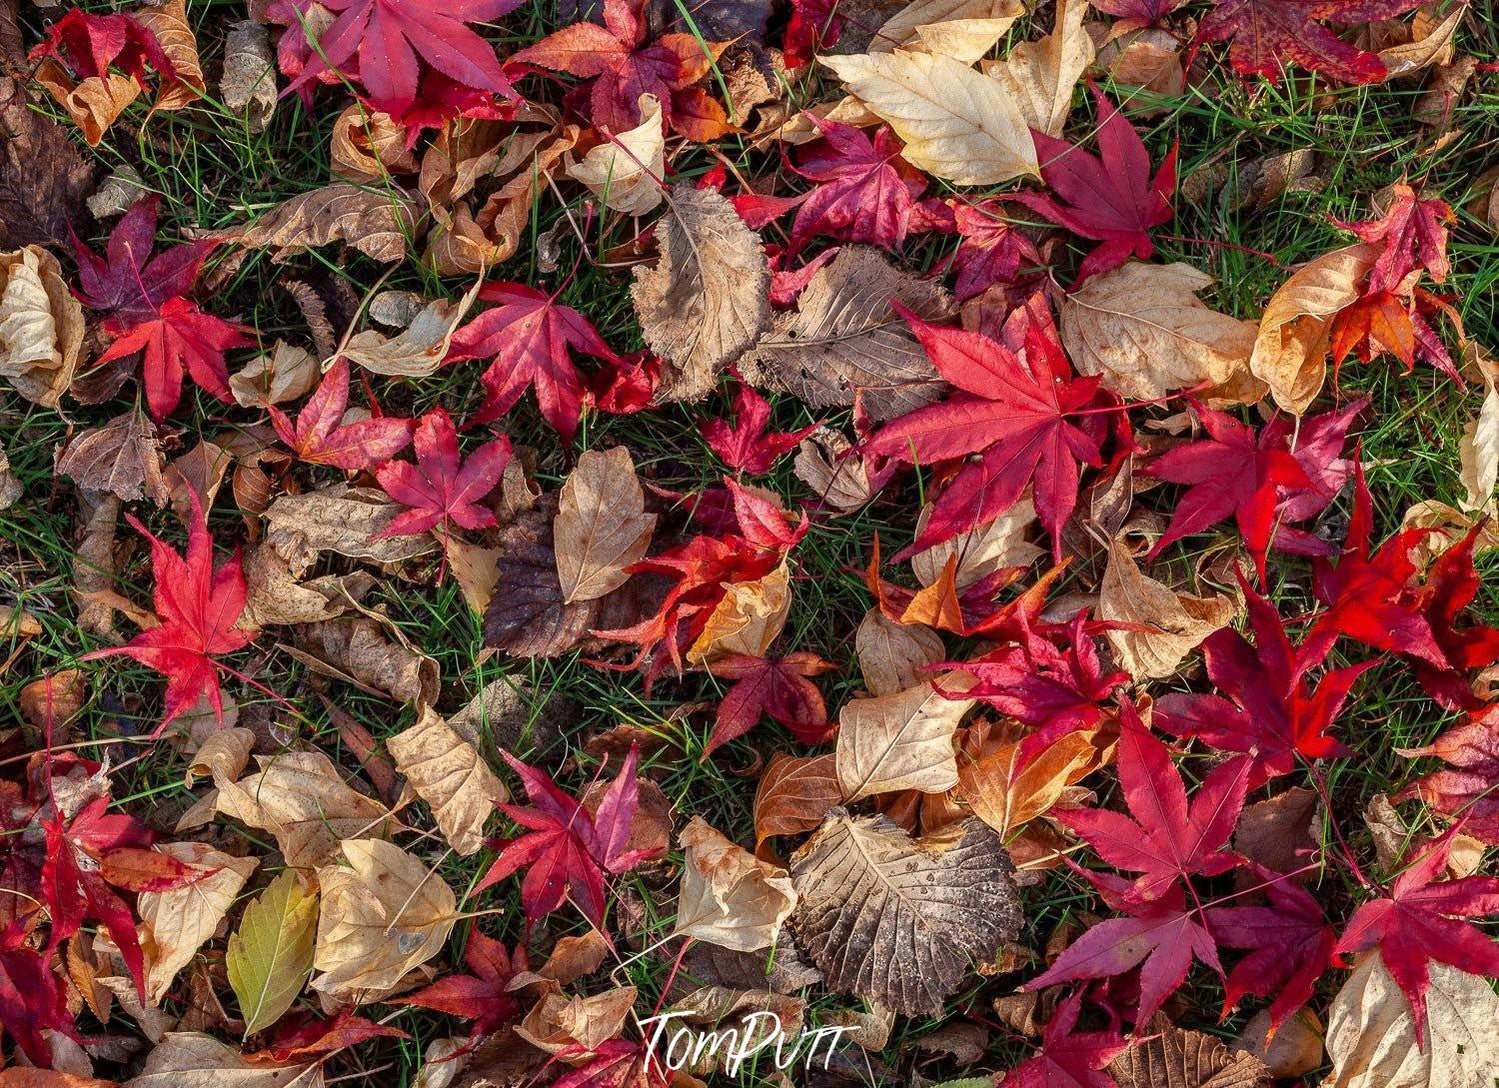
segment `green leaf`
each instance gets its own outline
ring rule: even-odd
[[[317,894],[304,892],[294,871],[286,870],[244,911],[238,931],[229,938],[226,962],[228,979],[237,998],[245,1024],[246,1037],[276,1022],[289,1008],[303,988],[312,970],[318,910]]]

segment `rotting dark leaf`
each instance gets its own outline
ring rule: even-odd
[[[169,489],[163,474],[163,461],[155,426],[144,413],[132,409],[99,426],[77,434],[58,455],[56,471],[70,477],[80,486],[89,490],[112,493],[123,501],[136,501],[145,496],[160,505],[167,500]]]
[[[22,83],[0,75],[0,251],[37,243],[61,247],[68,245],[70,222],[84,230],[87,214],[83,203],[93,189],[94,169],[57,123],[32,108]]]
[[[500,531],[497,586],[484,617],[485,644],[519,657],[549,657],[564,653],[578,644],[594,624],[598,601],[564,603],[552,541],[552,521],[557,503],[553,496],[548,496],[535,507],[519,515]]]

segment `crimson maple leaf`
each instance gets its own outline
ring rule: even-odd
[[[498,419],[511,409],[528,386],[534,385],[542,414],[568,443],[575,435],[585,394],[584,382],[572,364],[570,352],[581,352],[614,363],[623,362],[604,342],[593,325],[574,308],[556,304],[556,297],[519,283],[487,283],[479,292],[480,299],[500,304],[482,313],[454,333],[446,362],[485,358],[494,360],[481,378],[487,394],[473,421],[482,423]]]
[[[0,1025],[32,1063],[43,1068],[50,1067],[55,1053],[48,1033],[55,1032],[78,1042],[80,1036],[68,1007],[68,991],[62,983],[61,972],[51,969],[52,949],[40,953],[28,943],[28,931],[19,921],[12,921],[0,930]]]
[[[516,975],[529,969],[524,948],[517,947],[512,956],[501,941],[488,937],[475,928],[470,932],[464,951],[464,962],[472,973],[467,975],[448,975],[415,992],[393,1000],[394,1004],[420,1006],[473,1022],[472,1030],[474,1035],[489,1035],[518,1014],[521,1008],[520,1000],[506,988]]]
[[[1374,220],[1346,223],[1334,220],[1365,242],[1380,247],[1380,253],[1369,272],[1365,289],[1367,293],[1398,292],[1410,273],[1418,268],[1424,269],[1436,283],[1444,282],[1450,270],[1447,254],[1448,225],[1456,221],[1451,206],[1439,198],[1420,198],[1411,186],[1401,183],[1392,187],[1390,202],[1384,215]]]
[[[831,49],[840,38],[844,20],[838,11],[839,6],[836,0],[790,0],[791,13],[783,37],[785,67],[794,71],[809,64],[817,54]]]
[[[1062,982],[1079,979],[1102,979],[1121,975],[1139,966],[1139,997],[1135,1023],[1145,1024],[1184,980],[1194,957],[1222,976],[1223,972],[1214,940],[1195,910],[1187,909],[1184,889],[1173,884],[1158,899],[1143,898],[1131,883],[1116,875],[1079,870],[1093,885],[1110,908],[1128,916],[1108,919],[1092,926],[1060,954],[1047,971],[1019,987],[1023,991],[1033,991]]]
[[[1419,1046],[1425,1047],[1426,994],[1429,988],[1429,961],[1439,962],[1482,977],[1499,977],[1499,944],[1463,919],[1499,914],[1499,877],[1477,875],[1439,882],[1460,825],[1425,847],[1395,879],[1387,896],[1362,904],[1349,921],[1334,951],[1341,966],[1349,955],[1378,947],[1386,966],[1411,1003]]]
[[[1306,890],[1282,875],[1260,868],[1268,905],[1208,907],[1203,914],[1219,946],[1252,950],[1230,970],[1225,986],[1224,1017],[1248,994],[1273,998],[1270,1010],[1272,1031],[1310,1000],[1315,986],[1330,965],[1337,934],[1326,920],[1316,899]]]
[[[1343,41],[1323,23],[1352,26],[1391,18],[1417,7],[1421,0],[1217,0],[1215,8],[1202,19],[1194,45],[1232,39],[1228,55],[1235,69],[1243,76],[1258,74],[1276,82],[1291,63],[1340,82],[1358,84],[1381,82],[1388,76],[1387,68],[1377,53],[1369,52]]]
[[[277,434],[302,462],[328,465],[351,471],[361,471],[392,458],[411,442],[414,420],[375,417],[342,424],[349,397],[350,368],[347,361],[340,359],[324,376],[318,388],[305,404],[294,423],[276,406],[267,408]]]
[[[568,898],[595,926],[601,926],[606,905],[604,873],[624,874],[660,851],[627,849],[630,828],[638,803],[638,750],[632,747],[614,781],[610,784],[594,814],[558,788],[550,776],[502,751],[505,760],[520,775],[531,806],[504,804],[499,807],[528,831],[513,839],[496,844],[500,855],[474,890],[481,891],[526,867],[520,895],[530,925],[558,908]]]
[[[1074,1032],[1081,1008],[1082,991],[1075,991],[1057,1005],[1045,1028],[1039,1053],[1007,1072],[997,1088],[1118,1088],[1113,1078],[1103,1071],[1113,1059],[1128,1048],[1129,1044],[1115,1032]]]
[[[1459,541],[1440,555],[1429,569],[1425,583],[1426,601],[1423,612],[1447,662],[1442,669],[1419,657],[1412,661],[1417,677],[1428,694],[1448,709],[1472,711],[1481,705],[1466,675],[1470,670],[1487,668],[1499,660],[1499,630],[1483,623],[1457,627],[1462,615],[1477,596],[1482,583],[1474,564],[1474,551],[1485,522],[1479,522]]]
[[[1023,261],[1040,264],[1041,258],[1031,241],[998,215],[999,201],[984,201],[977,204],[961,204],[954,208],[954,227],[962,239],[954,255],[953,264],[956,273],[954,292],[958,299],[964,300],[977,296],[994,283],[1013,281]]]
[[[274,1039],[263,1049],[245,1056],[250,1062],[261,1060],[283,1064],[322,1061],[332,1054],[375,1038],[411,1038],[406,1032],[389,1025],[383,1025],[357,1015],[349,1008],[343,1008],[326,1021],[301,1011],[278,1022]]]
[[[182,556],[144,528],[132,515],[126,518],[150,543],[152,572],[155,580],[154,607],[160,625],[139,633],[128,644],[87,653],[82,660],[94,660],[117,655],[127,656],[167,677],[164,716],[151,736],[160,736],[171,721],[207,696],[218,720],[223,721],[222,700],[215,656],[232,653],[249,644],[258,632],[237,627],[247,601],[247,587],[239,554],[214,571],[213,546],[202,507],[194,488],[187,488],[191,508],[186,555]]]
[[[1441,758],[1450,765],[1420,779],[1397,795],[1396,801],[1416,796],[1438,811],[1463,819],[1463,831],[1490,844],[1499,845],[1499,704],[1491,704],[1440,735],[1429,745],[1414,749],[1396,749],[1403,755],[1412,758],[1427,756]]]
[[[383,537],[424,533],[440,526],[444,536],[454,525],[471,530],[493,527],[496,523],[493,512],[479,503],[498,483],[511,453],[509,439],[502,436],[483,445],[464,460],[460,460],[455,426],[447,411],[438,406],[418,420],[413,440],[416,462],[388,461],[376,468],[377,481],[393,500],[411,508],[397,516],[378,536]]]
[[[104,77],[112,66],[127,75],[140,86],[145,87],[147,68],[153,69],[167,80],[175,80],[176,69],[152,31],[134,17],[122,13],[100,14],[73,8],[50,27],[44,40],[30,51],[28,59],[37,60],[43,57],[53,57],[65,62],[80,79]]]
[[[1167,529],[1149,554],[1152,559],[1174,542],[1204,530],[1232,515],[1264,585],[1268,550],[1273,546],[1303,555],[1328,552],[1325,542],[1289,524],[1315,516],[1328,506],[1344,484],[1352,465],[1338,456],[1355,415],[1368,403],[1365,397],[1342,409],[1307,419],[1301,425],[1295,450],[1291,448],[1292,423],[1278,416],[1257,432],[1227,414],[1194,403],[1193,410],[1209,437],[1179,445],[1151,461],[1144,473],[1189,487],[1177,505]]]
[[[1271,778],[1293,771],[1298,756],[1310,760],[1350,756],[1351,752],[1327,733],[1358,677],[1376,662],[1370,661],[1326,672],[1314,691],[1305,679],[1308,668],[1316,664],[1296,654],[1285,631],[1284,622],[1271,603],[1240,581],[1256,643],[1254,647],[1230,627],[1217,630],[1202,644],[1209,680],[1229,698],[1216,694],[1167,694],[1158,700],[1153,724],[1180,737],[1197,737],[1218,749],[1242,754],[1249,766],[1249,788],[1256,788]]]
[[[1120,265],[1131,256],[1146,260],[1154,251],[1149,231],[1173,218],[1171,199],[1175,189],[1177,149],[1174,145],[1152,179],[1149,155],[1136,131],[1106,96],[1093,88],[1099,115],[1097,134],[1100,155],[1096,156],[1064,141],[1032,129],[1043,180],[1065,203],[1047,194],[1016,193],[1013,199],[1076,234],[1101,243],[1081,262],[1078,281]]]
[[[925,528],[895,560],[927,549],[993,520],[1011,508],[1030,484],[1040,521],[1052,536],[1054,552],[1060,558],[1060,530],[1076,505],[1080,464],[1102,465],[1101,444],[1107,427],[1100,412],[1121,410],[1110,395],[1102,393],[1099,377],[1076,378],[1056,338],[1049,314],[1030,306],[1014,312],[1006,329],[1021,327],[1010,347],[981,334],[928,323],[896,302],[891,305],[905,317],[938,373],[957,389],[947,400],[918,409],[885,425],[864,442],[863,451],[915,464],[967,460],[934,500]]]
[[[1143,874],[1134,881],[1137,893],[1146,900],[1159,897],[1180,877],[1220,874],[1240,865],[1240,858],[1224,850],[1244,802],[1249,766],[1243,761],[1234,760],[1212,770],[1189,802],[1184,785],[1165,746],[1145,728],[1132,702],[1120,703],[1119,780],[1133,819],[1108,809],[1057,809],[1055,818],[1086,840],[1105,861],[1117,868]]]
[[[708,667],[713,676],[733,681],[719,704],[713,731],[703,752],[704,759],[720,746],[746,733],[757,724],[763,714],[785,727],[803,744],[816,744],[827,740],[830,732],[826,708],[820,691],[810,678],[833,669],[834,665],[811,653],[797,652],[773,659],[734,653],[714,661]]]
[[[794,170],[804,178],[819,183],[800,206],[792,227],[791,251],[799,251],[812,237],[821,236],[890,249],[901,245],[909,231],[913,206],[926,187],[925,177],[901,157],[902,144],[887,126],[880,126],[872,139],[857,127],[812,117],[822,137],[801,149]]]
[[[513,55],[506,64],[519,70],[532,65],[590,80],[588,117],[596,127],[619,133],[640,125],[639,97],[643,94],[654,94],[670,127],[690,140],[705,141],[716,139],[731,130],[723,106],[696,84],[708,74],[727,43],[707,44],[691,33],[666,33],[650,42],[641,4],[635,0],[604,0],[604,26],[585,21],[566,26]]]
[[[268,9],[269,18],[286,26],[278,46],[282,70],[294,78],[283,94],[301,90],[305,96],[312,81],[334,82],[341,76],[359,80],[376,108],[394,116],[403,115],[429,94],[423,79],[423,65],[458,88],[517,99],[492,46],[464,24],[493,21],[517,8],[520,0],[273,0]],[[318,26],[314,5],[337,16],[312,44],[305,35],[308,22]]]
[[[793,432],[773,432],[768,430],[771,414],[771,404],[750,386],[740,381],[735,398],[733,423],[717,418],[700,422],[699,430],[706,443],[729,467],[751,475],[762,475],[769,472],[775,461],[792,449],[821,424],[814,423]]]
[[[1125,20],[1136,26],[1144,26],[1156,23],[1182,5],[1185,0],[1096,0],[1093,6],[1098,10]]]
[[[113,341],[95,365],[143,352],[142,378],[151,415],[159,422],[174,410],[180,400],[184,369],[198,385],[222,401],[233,402],[224,352],[255,343],[246,327],[232,324],[205,312],[184,296],[192,289],[200,267],[216,243],[207,239],[179,246],[152,257],[159,200],[150,195],[137,201],[111,232],[103,259],[74,237],[74,247],[79,266],[79,297],[93,309],[107,314],[103,329]]]

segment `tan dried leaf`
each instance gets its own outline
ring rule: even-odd
[[[1063,798],[1068,789],[1109,760],[1113,746],[1094,729],[1070,732],[1023,763],[1021,741],[1002,745],[975,758],[959,757],[958,795],[969,804],[975,814],[1006,841],[1021,827],[1049,811]]]
[[[642,558],[649,547],[657,516],[644,513],[644,494],[628,450],[621,446],[604,451],[585,451],[561,489],[559,507],[552,527],[557,569],[565,603],[597,599],[619,588],[629,577],[625,569]]]
[[[788,922],[797,943],[825,973],[829,985],[908,1015],[938,1014],[948,996],[970,972],[972,963],[989,961],[1004,942],[1018,934],[1021,921],[1011,862],[995,833],[976,820],[966,820],[916,840],[883,815],[854,818],[845,809],[835,807],[815,835],[791,859],[792,880],[801,901]]]
[[[517,1027],[515,1033],[534,1046],[552,1054],[568,1051],[579,1053],[589,1052],[620,1035],[636,1000],[637,992],[633,986],[622,986],[586,997],[562,992],[557,987],[550,987]]]
[[[497,805],[509,800],[509,793],[472,745],[457,733],[435,712],[424,705],[415,724],[386,742],[396,766],[422,800],[426,801],[446,841],[458,855],[468,856],[478,851],[484,842],[484,824]]]
[[[152,110],[177,111],[195,102],[203,95],[206,88],[196,40],[188,21],[185,0],[165,0],[164,4],[146,3],[129,13],[152,32],[175,70],[175,78],[162,79]]]
[[[321,1062],[284,1064],[247,1062],[239,1052],[208,1035],[192,1032],[166,1033],[147,1056],[139,1074],[124,1083],[123,1088],[322,1088],[324,1081]]]
[[[260,217],[253,225],[220,233],[218,237],[252,249],[271,249],[273,262],[280,263],[308,250],[341,241],[377,261],[391,263],[405,258],[415,222],[415,208],[405,194],[361,188],[345,183],[337,183],[290,198]]]
[[[924,668],[945,659],[945,650],[940,634],[924,624],[903,624],[886,616],[876,605],[866,613],[855,633],[855,647],[865,688],[874,696],[887,696],[913,689],[929,676]]]
[[[1144,574],[1140,569],[1123,536],[1110,544],[1107,568],[1099,588],[1098,618],[1132,625],[1144,629],[1110,630],[1105,633],[1123,668],[1137,680],[1166,678],[1176,672],[1184,658],[1212,633],[1229,623],[1237,612],[1233,600],[1219,593],[1206,598],[1180,593]]]
[[[667,362],[659,395],[664,401],[695,401],[709,393],[722,369],[752,347],[769,323],[769,265],[761,243],[720,193],[682,183],[668,193],[666,213],[658,225],[661,254],[655,265],[635,268],[631,294],[646,343]]]
[[[1252,1017],[1235,1042],[1235,1049],[1248,1051],[1263,1062],[1272,1078],[1294,1079],[1313,1073],[1324,1061],[1324,1030],[1316,1015],[1310,1009],[1302,1009],[1284,1021],[1272,1032],[1272,1017],[1269,1009],[1262,1009]]]
[[[899,50],[894,52],[820,58],[869,109],[889,123],[905,144],[902,156],[917,167],[960,186],[992,186],[1018,177],[1039,175],[1036,151],[1015,89],[952,58]]]
[[[297,628],[298,645],[279,647],[304,664],[323,675],[355,686],[369,694],[390,698],[411,705],[432,704],[439,694],[439,673],[436,661],[419,650],[406,639],[398,627],[375,614],[365,614],[304,625]]]
[[[43,407],[55,408],[73,380],[86,327],[81,306],[68,288],[56,256],[39,246],[29,245],[21,249],[0,255],[0,378],[5,378],[23,397]]]
[[[896,300],[930,321],[946,316],[951,300],[938,284],[903,271],[872,247],[844,246],[830,263],[817,271],[798,298],[796,310],[775,314],[771,328],[739,363],[740,370],[750,383],[792,394],[815,408],[852,406],[858,397],[870,419],[877,422],[900,416],[939,399],[946,386],[915,339],[908,324],[890,305]]]
[[[391,843],[378,839],[353,839],[340,844],[347,865],[325,865],[318,870],[321,904],[313,967],[320,972],[311,982],[312,988],[335,999],[356,997],[371,1001],[393,989],[409,971],[439,954],[456,919],[457,900],[451,888],[419,859]]]
[[[1268,1070],[1259,1059],[1246,1052],[1230,1050],[1221,1040],[1200,1032],[1183,1030],[1159,1016],[1148,1026],[1149,1034],[1144,1041],[1132,1047],[1110,1063],[1105,1069],[1120,1088],[1269,1088]]]
[[[370,109],[359,102],[346,108],[334,122],[330,149],[331,171],[334,178],[358,185],[379,185],[394,174],[410,174],[419,170],[416,157],[406,144],[406,129],[386,112]]]
[[[252,19],[234,21],[229,26],[225,43],[223,68],[219,86],[219,96],[225,108],[232,113],[246,117],[250,132],[257,133],[264,131],[274,112],[278,98],[275,63],[266,28]]]
[[[862,457],[848,455],[854,446],[843,434],[823,426],[800,442],[792,469],[797,478],[813,491],[819,501],[836,514],[849,514],[867,504],[876,493]]]
[[[0,446],[0,510],[4,510],[14,505],[21,497],[24,492],[24,487],[19,478],[14,472],[10,464],[9,457],[4,448]]]
[[[912,570],[923,587],[931,587],[939,582],[950,559],[955,557],[954,584],[958,590],[963,590],[1006,567],[1027,566],[1045,553],[1044,549],[1027,541],[1025,535],[1038,518],[1032,500],[1028,492],[1004,513],[989,521],[911,557]],[[925,528],[931,511],[930,504],[923,507],[917,523],[918,537]]]
[[[1255,401],[1265,390],[1247,374],[1257,332],[1256,324],[1213,311],[1196,296],[1214,282],[1210,276],[1186,264],[1155,265],[1131,262],[1089,278],[1082,287],[1066,296],[1061,306],[1061,336],[1073,363],[1083,375],[1101,375],[1104,386],[1131,400],[1153,399],[1206,382],[1214,386],[1244,386],[1242,400]]]
[[[782,925],[797,903],[797,895],[784,868],[761,861],[723,836],[700,818],[695,816],[679,834],[679,842],[686,853],[673,935],[683,935],[741,952],[753,952],[774,945]]]
[[[278,339],[271,352],[257,357],[229,378],[230,390],[239,406],[260,408],[295,400],[310,392],[319,382],[321,369],[317,359],[303,348]]]
[[[259,861],[251,857],[233,857],[203,843],[188,841],[156,845],[155,849],[197,870],[213,870],[209,876],[164,892],[141,892],[136,909],[141,923],[140,941],[147,966],[146,993],[149,1002],[159,1005],[180,970],[189,963],[200,947],[213,936]]]
[[[56,463],[56,471],[71,478],[82,488],[97,492],[108,492],[124,501],[135,501],[147,496],[159,505],[167,501],[170,491],[165,476],[156,427],[143,412],[132,409],[97,427],[80,432],[61,450]]]
[[[267,511],[267,539],[286,560],[295,576],[306,572],[322,552],[329,551],[350,558],[392,564],[432,551],[438,546],[430,534],[378,538],[380,534],[404,508],[376,489],[352,488],[339,484],[318,491],[278,497]]]
[[[1437,18],[1438,5],[1428,4],[1419,9],[1412,23],[1410,40],[1380,49],[1378,55],[1385,65],[1389,78],[1405,76],[1433,66],[1444,66],[1451,63],[1453,55],[1452,38],[1468,9],[1466,3],[1455,3],[1444,17]]]
[[[89,77],[80,82],[73,80],[54,58],[46,57],[36,69],[33,78],[48,91],[81,130],[89,147],[97,146],[104,134],[125,109],[140,95],[141,89],[134,79],[117,72],[110,72],[103,76]]]
[[[458,300],[439,299],[429,302],[399,334],[389,337],[375,330],[366,330],[350,339],[340,356],[373,373],[388,376],[412,378],[429,376],[440,366],[447,355],[453,334],[476,300],[481,283],[477,282]]]
[[[1484,398],[1476,416],[1466,424],[1459,445],[1460,462],[1459,477],[1466,493],[1458,504],[1464,512],[1473,513],[1488,509],[1493,502],[1495,489],[1499,484],[1499,386],[1495,386],[1499,371],[1493,364],[1485,358],[1480,368],[1484,389]]]
[[[730,654],[764,657],[784,627],[790,610],[791,594],[789,571],[785,563],[760,579],[730,584],[687,655],[688,662],[699,667]]]
[[[913,0],[883,22],[874,34],[868,48],[869,53],[887,53],[923,38],[922,29],[955,24],[995,21],[1011,24],[1025,11],[1023,5],[1013,0]],[[978,56],[964,62],[971,64]]]
[[[268,542],[262,541],[245,555],[244,564],[248,595],[242,622],[247,626],[262,628],[269,626],[313,623],[333,619],[347,612],[352,604],[372,587],[375,578],[366,572],[356,571],[346,575],[325,575],[304,583],[294,579],[285,560]]]
[[[932,793],[943,793],[959,782],[953,739],[961,717],[974,705],[974,700],[944,698],[929,681],[897,694],[852,700],[842,708],[835,752],[837,777],[847,801],[908,789]],[[945,683],[956,681],[958,677],[947,677]]]
[[[987,68],[988,73],[1007,93],[1008,100],[1016,104],[1024,124],[1055,137],[1060,136],[1071,108],[1074,87],[1096,54],[1094,43],[1082,26],[1089,7],[1086,0],[1057,0],[1053,32],[1038,40],[1017,45],[1005,59]]]
[[[232,781],[239,778],[248,762],[256,740],[254,730],[242,727],[230,727],[214,731],[191,756],[182,782],[186,788],[192,788],[199,777],[217,777]]]
[[[257,756],[260,771],[236,782],[221,774],[215,774],[217,812],[272,834],[288,865],[305,869],[323,864],[337,853],[341,839],[395,832],[403,828],[384,804],[347,786],[338,767],[322,752],[293,751],[274,756]]]
[[[1302,265],[1273,295],[1263,313],[1250,362],[1251,373],[1267,385],[1277,405],[1298,416],[1310,406],[1324,384],[1332,318],[1359,298],[1360,284],[1380,251],[1374,246],[1362,243],[1331,252]]]
[[[635,128],[607,137],[566,169],[568,176],[582,183],[610,209],[631,215],[643,215],[657,207],[663,200],[662,181],[665,175],[665,136],[660,104],[655,95],[643,94],[639,96],[640,124]]]
[[[835,758],[831,753],[805,758],[776,752],[760,777],[754,804],[754,819],[757,849],[771,836],[802,834],[820,825],[828,810],[840,804],[843,796],[835,771]]]

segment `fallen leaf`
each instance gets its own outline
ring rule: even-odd
[[[246,1037],[274,1024],[291,1007],[311,976],[318,915],[317,893],[305,891],[296,872],[289,869],[282,872],[244,911],[238,929],[229,939],[225,960],[228,981],[236,996],[245,1025]]]
[[[219,96],[227,111],[245,117],[250,131],[256,133],[264,131],[274,112],[278,98],[274,60],[266,28],[254,20],[246,19],[230,23],[225,40],[223,67],[219,85]]]
[[[73,479],[80,487],[97,492],[108,492],[126,502],[148,497],[159,505],[167,501],[169,494],[156,427],[145,413],[132,409],[97,427],[80,432],[58,453],[56,471]]]
[[[875,496],[876,488],[862,457],[850,455],[853,445],[843,434],[825,427],[820,427],[800,442],[792,465],[795,476],[816,495],[818,501],[837,514],[850,514],[867,504]]]
[[[247,1061],[239,1052],[206,1034],[183,1032],[166,1033],[147,1056],[139,1074],[124,1083],[124,1088],[270,1088],[322,1088],[325,1082],[321,1062],[283,1064]]]
[[[1006,511],[993,519],[911,556],[912,569],[922,587],[931,587],[939,582],[950,559],[955,560],[952,578],[957,591],[967,589],[1005,568],[1029,566],[1034,560],[1045,554],[1045,550],[1025,540],[1026,531],[1038,520],[1034,504],[1029,496],[1024,496]],[[917,535],[921,536],[925,531],[933,507],[923,507],[917,522]]]
[[[836,773],[846,801],[908,789],[940,794],[957,784],[958,774],[953,739],[960,718],[974,705],[973,700],[944,698],[929,681],[893,695],[851,700],[842,708],[836,747]]]
[[[1024,124],[1052,137],[1060,136],[1071,108],[1073,90],[1084,71],[1095,58],[1095,45],[1082,26],[1089,6],[1085,0],[1059,0],[1055,7],[1054,30],[1041,39],[1016,45],[1003,60],[987,66],[987,72],[1008,94],[1008,100],[1017,106]]]
[[[312,988],[335,999],[361,995],[365,1000],[376,999],[396,986],[408,971],[439,954],[456,919],[457,900],[451,888],[422,861],[393,844],[377,839],[352,839],[341,842],[342,853],[349,866],[325,865],[318,870],[321,900],[314,964],[319,974],[312,979]]]
[[[354,335],[339,356],[372,373],[388,376],[409,378],[426,377],[435,372],[447,358],[454,334],[476,300],[481,284],[477,283],[458,300],[438,299],[428,302],[403,331],[390,338],[373,329]]]
[[[926,667],[942,661],[946,654],[940,634],[924,624],[906,624],[887,617],[877,605],[866,613],[855,634],[855,647],[865,688],[875,697],[890,696],[916,688],[925,676]]]
[[[752,952],[775,945],[781,926],[797,904],[797,894],[785,869],[763,861],[736,845],[697,816],[679,833],[679,843],[686,853],[673,935],[682,935],[741,952]]]
[[[1268,1088],[1270,1081],[1267,1069],[1259,1059],[1248,1053],[1231,1051],[1220,1039],[1200,1032],[1184,1030],[1160,1017],[1148,1024],[1150,1035],[1110,1062],[1106,1070],[1120,1088]]]
[[[197,841],[160,844],[156,849],[195,870],[208,870],[210,875],[162,892],[141,892],[136,903],[141,925],[141,947],[147,963],[146,994],[149,1003],[160,1005],[180,970],[189,964],[203,944],[212,937],[258,862],[256,858],[236,858]]]
[[[72,221],[82,212],[85,198],[94,190],[93,158],[86,159],[64,129],[43,112],[33,108],[23,81],[0,75],[0,247],[10,249],[36,243],[65,247],[69,242]]]
[[[616,134],[606,134],[604,140],[567,169],[568,176],[582,183],[612,210],[631,215],[643,215],[657,207],[663,200],[663,179],[665,175],[665,133],[660,102],[654,94],[640,94],[639,99],[640,125]]]
[[[1099,587],[1098,618],[1130,626],[1124,629],[1109,629],[1105,634],[1115,651],[1119,664],[1138,681],[1168,677],[1176,673],[1185,657],[1215,631],[1230,623],[1237,611],[1233,601],[1223,594],[1201,597],[1180,593],[1142,573],[1126,540],[1122,536],[1110,543],[1108,564]]]
[[[940,52],[921,31],[954,24],[985,23],[989,22],[1011,24],[1024,12],[1023,6],[1013,0],[913,0],[883,22],[875,32],[869,44],[869,53],[887,53],[915,42],[929,46],[927,51]]]
[[[261,408],[298,399],[310,392],[317,386],[322,371],[318,361],[309,351],[278,339],[271,352],[257,357],[229,378],[229,388],[239,406]]]
[[[341,617],[297,627],[298,645],[282,648],[305,665],[333,679],[352,684],[369,693],[412,705],[429,704],[436,701],[439,683],[437,662],[411,645],[393,623],[377,621],[371,614]]]
[[[836,777],[835,758],[831,753],[807,758],[776,753],[761,775],[754,803],[754,819],[757,849],[771,836],[803,834],[820,826],[828,810],[842,803],[842,792]]]
[[[321,553],[329,551],[351,558],[392,565],[436,549],[438,543],[428,535],[398,536],[382,535],[405,508],[388,500],[383,492],[370,488],[353,488],[339,484],[316,491],[278,497],[266,512],[268,542],[286,559],[293,574],[300,577],[314,564]]]
[[[0,253],[0,378],[5,378],[24,398],[44,407],[56,408],[72,382],[81,351],[85,329],[82,307],[69,290],[56,257],[38,245],[31,245],[9,253]]]
[[[508,792],[475,749],[428,706],[420,707],[417,723],[386,741],[397,770],[405,776],[417,795],[429,805],[446,842],[461,856],[475,854],[484,843],[484,824],[497,805],[509,800]]]
[[[960,756],[957,795],[968,802],[975,814],[1007,843],[1018,829],[1052,809],[1065,796],[1067,789],[1103,765],[1111,754],[1111,745],[1101,737],[1098,729],[1071,731],[1040,751],[1032,751],[1021,741],[1006,743],[976,756]]]
[[[177,111],[197,101],[206,89],[196,40],[188,21],[185,0],[166,0],[160,4],[149,3],[134,10],[132,16],[152,33],[174,69],[172,79],[163,79],[151,110]]]
[[[1486,360],[1481,369],[1484,397],[1477,415],[1465,425],[1459,445],[1459,479],[1466,491],[1458,506],[1465,512],[1474,513],[1488,509],[1493,501],[1495,489],[1499,484],[1499,388],[1496,384],[1496,368]]]
[[[913,839],[883,815],[856,818],[835,807],[814,836],[791,857],[792,881],[802,900],[788,922],[798,944],[826,974],[828,984],[907,1015],[935,1015],[971,970],[972,962],[984,962],[1019,931],[1021,921],[1011,862],[995,834],[976,820],[963,821],[925,838]]]
[[[591,450],[583,453],[561,489],[558,511],[552,527],[558,574],[565,604],[600,598],[618,588],[628,579],[627,568],[644,557],[650,543],[657,516],[644,513],[644,495],[628,450],[621,446],[602,452]]]
[[[271,209],[250,226],[217,233],[214,237],[251,249],[271,249],[273,262],[282,263],[308,250],[341,241],[376,261],[390,263],[404,259],[413,230],[415,215],[412,203],[387,191],[364,189],[345,183],[338,183],[295,196]]]
[[[635,268],[631,294],[646,343],[667,362],[659,395],[664,401],[696,401],[708,394],[721,370],[753,346],[770,321],[768,294],[771,273],[759,240],[719,192],[679,183],[667,195],[667,211],[658,227],[661,255],[655,266]]]

